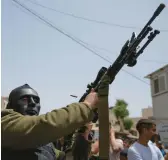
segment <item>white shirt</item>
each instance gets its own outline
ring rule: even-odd
[[[148,143],[148,147],[145,146],[140,144],[137,142],[134,143],[128,150],[128,160],[164,160],[163,156],[161,152],[158,147],[154,145],[150,140]]]

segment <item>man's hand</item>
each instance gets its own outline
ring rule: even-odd
[[[123,149],[123,144],[122,140],[118,139],[115,138],[115,131],[113,127],[111,127],[110,132],[110,142],[113,152],[117,153]]]
[[[93,88],[91,91],[87,96],[84,101],[84,103],[86,103],[91,109],[95,109],[96,107],[97,102],[98,104],[99,98],[98,100],[98,95],[94,90]]]

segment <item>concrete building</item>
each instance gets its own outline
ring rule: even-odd
[[[5,109],[8,102],[8,97],[2,97],[1,95],[1,110]]]
[[[147,107],[149,108],[143,108],[142,111],[142,118],[149,118],[153,117],[153,108],[151,107]]]
[[[151,89],[152,102],[153,110],[153,115],[155,119],[157,119],[168,120],[168,65],[165,66],[148,75],[145,77],[150,79]]]
[[[139,120],[143,118],[148,119],[148,118],[152,118],[153,116],[153,108],[151,107],[147,107],[149,108],[143,108],[141,111],[141,115],[143,116],[139,117],[131,117],[131,119],[132,119],[134,123],[133,128],[136,128],[136,125]]]
[[[161,68],[151,73],[144,78],[146,78],[150,79],[151,92],[153,111],[153,119],[156,120],[158,132],[162,132],[163,131],[165,136],[163,137],[165,138],[164,140],[168,142],[168,64]]]

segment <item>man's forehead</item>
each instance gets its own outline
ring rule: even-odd
[[[15,90],[12,94],[11,92],[10,98],[11,100],[15,100],[24,96],[29,95],[39,97],[37,92],[34,90],[30,88],[22,88]]]
[[[21,89],[19,92],[18,90],[18,94],[23,95],[33,95],[38,96],[38,93],[34,90],[30,88],[25,88]]]

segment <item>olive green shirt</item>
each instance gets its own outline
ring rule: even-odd
[[[56,110],[54,110],[48,113],[42,115],[36,116],[25,116],[12,110],[13,109],[6,109],[2,111],[1,112],[1,143],[2,147],[14,149],[18,150],[22,150],[32,148],[36,148],[43,145],[53,142],[57,139],[63,136],[67,135],[71,133],[76,129],[91,121],[93,118],[94,114],[92,110],[86,104],[82,103],[73,103],[68,106],[68,107]]]

